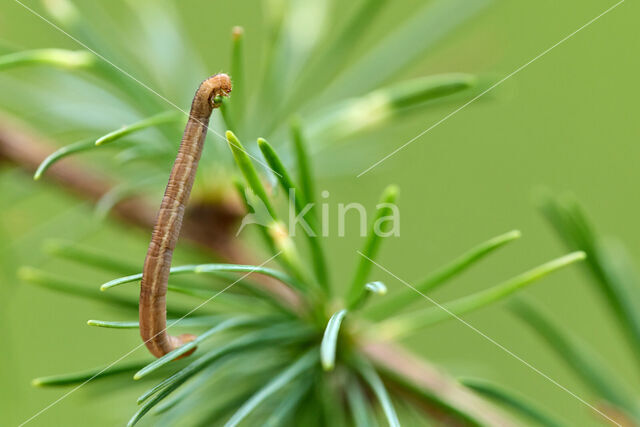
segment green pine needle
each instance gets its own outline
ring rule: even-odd
[[[281,186],[288,196],[291,191],[293,191],[295,195],[295,208],[298,213],[304,209],[306,202],[304,195],[299,192],[288,171],[285,167],[280,158],[272,146],[264,138],[257,138],[258,145],[267,163],[277,176],[277,178]]]
[[[234,117],[232,113],[233,106],[235,99],[235,95],[233,101],[228,97],[219,96],[214,99],[216,104],[220,105],[219,109],[227,129],[232,130],[237,130],[238,128]]]
[[[233,132],[227,130],[226,137],[236,163],[246,180],[250,188],[265,205],[272,219],[276,222],[278,217],[269,197],[248,153]]]
[[[92,138],[83,140],[60,148],[46,158],[38,167],[34,175],[34,180],[39,180],[48,169],[57,162],[73,154],[94,149],[98,146],[106,145],[134,132],[163,124],[177,121],[183,119],[184,115],[180,112],[171,111],[161,113],[115,131],[109,133],[97,139]]]
[[[107,304],[119,306],[136,311],[138,310],[138,303],[137,299],[127,298],[111,295],[105,295],[93,290],[85,284],[81,283],[76,283],[66,278],[63,278],[41,270],[31,267],[24,266],[19,269],[17,273],[18,278],[23,281],[59,292],[80,297],[96,300]],[[171,309],[175,315],[176,309]],[[181,313],[183,311],[177,310]]]
[[[87,325],[105,328],[116,329],[139,329],[139,321],[104,321],[91,319],[87,321]]]
[[[521,232],[517,230],[513,230],[490,239],[476,246],[429,275],[415,286],[418,291],[425,293],[434,289],[462,273],[480,261],[487,256],[508,243],[513,241],[521,237]],[[399,311],[413,303],[421,300],[420,294],[411,289],[403,289],[398,293],[386,299],[376,306],[372,313],[372,317],[377,320],[381,320],[399,312]]]
[[[303,135],[300,119],[296,117],[291,122],[291,138],[293,142],[293,147],[295,154],[297,168],[299,177],[300,189],[305,200],[309,203],[315,203],[316,199],[314,182],[311,165],[311,160],[308,153],[306,140]],[[310,212],[311,215],[315,215],[315,210],[313,207]]]
[[[326,371],[330,371],[334,369],[335,365],[337,340],[338,340],[338,336],[342,322],[347,313],[347,310],[342,310],[332,315],[326,327],[321,344],[320,351],[322,367]]]
[[[157,394],[150,400],[143,404],[143,405],[134,415],[127,423],[127,427],[132,427],[138,423],[142,418],[145,415],[154,407],[178,388],[185,382],[181,381],[169,385]]]
[[[75,69],[85,69],[94,66],[98,59],[91,53],[87,51],[75,51],[59,49],[37,49],[10,53],[0,57],[0,71],[22,66],[52,66],[70,70]]]
[[[232,120],[237,129],[241,129],[243,125],[243,119],[245,111],[246,99],[246,95],[244,57],[244,28],[237,26],[232,29],[232,42],[231,65],[230,72],[233,82],[233,102],[229,104]]]
[[[350,58],[353,50],[359,40],[365,35],[367,30],[389,2],[388,0],[363,0],[355,11],[344,24],[335,37],[321,47],[321,52],[312,59],[313,62],[303,77],[297,84],[299,88],[299,96],[290,103],[284,111],[289,111],[291,107],[297,105],[303,95],[308,95],[310,92],[326,86],[335,75],[340,71],[340,67]]]
[[[305,354],[279,374],[271,381],[256,393],[240,407],[226,423],[224,427],[235,427],[253,411],[258,405],[281,389],[304,372],[310,369],[318,361],[318,353],[316,349],[312,349]]]
[[[73,154],[89,150],[95,148],[94,139],[85,139],[69,145],[62,147],[46,157],[38,167],[34,175],[34,180],[39,180],[46,171],[54,164],[60,160]]]
[[[388,205],[394,205],[397,198],[399,189],[395,186],[391,185],[384,190],[379,202],[379,204],[386,204],[383,208],[377,210],[376,216],[370,225],[364,247],[361,250],[362,255],[358,261],[356,271],[347,294],[347,305],[349,309],[352,309],[366,291],[364,287],[365,283],[373,265],[369,259],[375,260],[378,252],[381,241],[381,233],[388,232],[388,227],[383,226],[389,223],[386,223],[376,231],[376,224],[383,218],[391,215],[392,211]]]
[[[185,116],[181,111],[175,111],[166,111],[144,119],[111,132],[105,135],[100,137],[95,140],[95,145],[100,146],[114,142],[124,137],[145,129],[169,123],[179,122],[184,120]]]
[[[287,421],[298,406],[304,399],[312,385],[309,378],[301,377],[290,389],[287,395],[282,398],[280,404],[279,403],[264,423],[264,427],[279,427],[287,424]]]
[[[548,262],[492,287],[441,305],[441,307],[430,307],[423,311],[408,313],[391,320],[389,328],[392,334],[415,332],[439,322],[461,316],[499,301],[511,295],[526,286],[533,283],[549,274],[576,262],[584,260],[586,256],[584,252],[578,251]]]
[[[114,256],[110,253],[97,250],[93,248],[68,241],[51,239],[45,242],[44,249],[48,254],[76,262],[80,264],[97,268],[106,271],[123,274],[129,274],[138,270],[140,266],[126,259]]]
[[[420,58],[438,42],[455,29],[482,10],[489,4],[491,0],[437,0],[429,3],[415,11],[412,15],[403,25],[392,31],[371,50],[343,73],[332,86],[332,90],[325,92],[318,102],[325,102],[340,94],[354,94],[365,93],[385,82],[392,80],[408,66]],[[414,42],[420,39],[420,43]]]
[[[374,281],[376,282],[371,282],[366,284],[365,287],[366,290],[374,294],[381,295],[386,295],[387,291],[386,285],[383,283],[379,281]]]
[[[133,416],[128,425],[133,426],[150,410],[191,378],[210,366],[228,356],[244,353],[252,349],[266,345],[277,343],[284,344],[291,342],[299,342],[308,339],[310,330],[287,323],[268,327],[261,330],[251,332],[206,353],[176,373],[167,378],[147,392],[150,396],[157,393],[153,398],[147,400],[137,413]]]
[[[369,386],[378,400],[388,421],[390,427],[400,427],[400,425],[394,406],[388,393],[383,383],[375,369],[367,362],[361,359],[357,364],[357,368],[365,381]]]
[[[196,265],[189,265],[174,267],[170,268],[170,275],[178,275],[191,273],[202,274],[216,274],[225,272],[246,273],[252,273],[261,274],[272,277],[292,287],[304,290],[306,286],[284,273],[265,267],[246,265],[222,264],[198,264]],[[135,274],[123,277],[112,280],[101,285],[100,290],[105,291],[114,287],[129,283],[140,281],[142,278],[142,273]]]
[[[605,239],[598,235],[581,207],[573,197],[555,198],[546,193],[540,195],[540,208],[547,219],[562,239],[568,248],[572,250],[584,250],[588,256],[586,266],[595,279],[601,291],[614,311],[621,326],[625,331],[630,344],[636,351],[640,351],[640,278],[634,270],[629,259],[629,255],[622,245],[611,240]]]
[[[307,204],[307,200],[303,192],[300,192],[274,149],[266,140],[259,138],[258,143],[260,149],[269,166],[276,172],[277,178],[282,188],[288,197],[290,202],[294,204],[295,211],[297,215],[302,215],[303,220],[307,220],[310,228],[304,230],[304,234],[307,238],[311,251],[311,258],[317,280],[323,287],[326,291],[328,288],[328,278],[327,267],[324,253],[319,240],[319,231],[317,222],[315,216],[309,214],[311,210],[312,206]],[[293,195],[294,200],[290,200]]]
[[[387,289],[385,284],[379,281],[370,282],[365,285],[364,288],[366,292],[363,292],[358,300],[355,301],[353,305],[352,310],[360,309],[366,302],[369,298],[371,294],[382,296],[387,295]]]
[[[457,73],[427,76],[395,84],[391,86],[376,90],[364,96],[345,101],[329,112],[314,118],[310,124],[314,136],[332,140],[339,140],[352,137],[358,133],[369,131],[398,117],[405,117],[410,113],[416,113],[421,111],[419,107],[430,105],[434,101],[467,91],[478,85],[478,79],[472,75]]]
[[[179,320],[179,323],[172,326],[177,328],[181,327],[204,326],[211,326],[227,318],[227,316],[215,315],[213,316],[202,316],[180,319],[167,319],[167,324],[172,324]],[[114,321],[92,320],[88,320],[87,325],[91,326],[114,329],[139,329],[139,321]]]
[[[228,361],[223,359],[220,363],[214,364],[210,366],[200,375],[192,380],[178,392],[169,398],[157,405],[154,414],[160,414],[169,410],[187,398],[212,380],[212,376]]]
[[[538,335],[549,344],[552,349],[565,361],[568,367],[576,372],[580,378],[604,399],[640,418],[640,405],[634,398],[633,392],[610,370],[608,365],[597,357],[593,351],[581,342],[581,340],[565,331],[532,302],[528,302],[523,299],[518,299],[512,305],[513,312],[522,320]]]
[[[263,321],[265,319],[241,317],[235,317],[224,321],[198,336],[192,341],[183,345],[176,349],[155,360],[137,372],[134,376],[134,380],[138,380],[146,376],[176,359],[195,348],[200,344],[217,334],[229,329],[240,326],[244,326]],[[167,329],[175,325],[168,323]],[[173,323],[179,325],[179,320]]]
[[[57,375],[37,378],[32,380],[32,384],[39,387],[58,386],[69,386],[82,384],[89,381],[113,376],[124,373],[135,371],[146,365],[148,362],[135,362],[127,364],[119,364],[109,367],[101,367],[86,371],[75,373]]]
[[[478,393],[507,407],[522,415],[540,425],[546,427],[562,427],[564,424],[556,420],[552,417],[527,400],[525,397],[484,380],[472,379],[461,379],[462,384]]]
[[[118,278],[105,283],[100,286],[100,291],[105,291],[111,288],[125,284],[130,283],[136,282],[141,280],[143,275],[142,273],[139,273]],[[177,275],[181,274],[194,273],[199,265],[184,265],[186,266],[172,267],[170,273],[172,275]]]
[[[262,203],[269,215],[268,236],[267,238],[271,240],[270,245],[281,253],[279,259],[284,267],[288,269],[298,280],[308,282],[304,267],[303,267],[297,250],[293,241],[288,234],[285,225],[279,221],[275,209],[257,172],[249,155],[235,135],[231,131],[227,131],[226,136],[234,158],[238,167],[242,173],[249,187]],[[271,170],[276,176],[280,175],[278,171]]]
[[[368,399],[358,381],[353,379],[346,385],[346,393],[347,401],[353,420],[355,427],[367,427],[375,425],[372,419],[372,408],[370,407]]]

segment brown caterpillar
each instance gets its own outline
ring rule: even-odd
[[[203,82],[199,87],[194,97],[186,126],[176,159],[174,163],[156,220],[150,244],[145,259],[139,299],[139,316],[140,334],[149,351],[156,357],[160,357],[181,346],[195,339],[195,335],[185,334],[175,337],[168,334],[166,330],[166,295],[173,252],[179,236],[186,205],[193,185],[211,114],[219,105],[216,101],[216,97],[229,95],[232,89],[230,78],[225,74],[216,74]]]

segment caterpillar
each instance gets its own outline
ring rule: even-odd
[[[160,357],[181,346],[194,340],[197,336],[190,334],[185,334],[175,337],[168,334],[166,323],[166,296],[172,257],[180,232],[187,202],[191,192],[208,127],[209,120],[214,109],[220,106],[218,96],[228,96],[232,89],[230,78],[225,74],[216,74],[201,83],[193,99],[188,119],[181,142],[157,216],[144,264],[139,299],[139,316],[140,334],[148,350],[156,357]],[[193,352],[194,349],[183,357]]]

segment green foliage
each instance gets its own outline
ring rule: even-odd
[[[482,243],[468,251],[444,266],[431,273],[414,287],[419,291],[423,293],[431,291],[450,280],[478,262],[491,253],[508,243],[520,237],[521,233],[517,230],[513,230],[488,240]],[[410,289],[405,289],[384,301],[376,307],[376,311],[372,314],[377,319],[381,319],[387,317],[414,302],[419,300],[420,295]]]
[[[134,375],[134,379],[139,379],[167,364],[194,349],[203,342],[217,334],[231,328],[256,323],[264,322],[270,319],[250,318],[235,317],[220,323],[214,327],[201,334],[194,340],[170,352],[145,366]],[[178,324],[180,320],[176,320],[174,323]],[[170,323],[168,327],[172,327]]]
[[[167,319],[168,324],[176,323],[175,327],[182,327],[187,328],[193,326],[208,326],[216,324],[220,320],[224,318],[219,315],[215,316],[200,316],[189,318],[189,317],[181,319],[178,324],[178,319]],[[105,328],[116,329],[139,329],[139,321],[112,321],[92,320],[88,320],[86,325]]]
[[[382,381],[372,366],[365,361],[357,361],[357,368],[364,380],[371,388],[382,408],[390,427],[399,427],[400,424],[391,399]]]
[[[339,331],[343,320],[347,313],[347,310],[342,310],[332,315],[325,330],[320,349],[322,366],[327,371],[333,370],[335,366],[336,348]]]
[[[540,209],[567,247],[585,251],[588,256],[588,261],[586,265],[599,288],[617,317],[629,340],[630,345],[640,354],[640,279],[633,268],[628,255],[622,245],[614,240],[603,238],[596,233],[579,204],[572,197],[555,198],[549,195],[543,195],[540,199]]]
[[[212,420],[224,420],[230,426],[263,422],[265,425],[304,425],[309,416],[316,423],[339,424],[348,418],[357,426],[377,425],[379,409],[390,427],[400,425],[393,401],[402,399],[395,386],[399,383],[422,401],[444,410],[455,422],[474,424],[473,416],[450,397],[403,377],[401,380],[372,363],[360,346],[371,329],[388,328],[403,318],[393,318],[421,296],[455,277],[521,234],[513,231],[484,242],[440,269],[435,270],[415,286],[386,297],[387,287],[379,281],[368,282],[388,230],[384,220],[397,202],[398,187],[386,187],[379,202],[385,204],[371,223],[351,281],[330,284],[331,268],[323,251],[316,210],[304,211],[306,203],[316,202],[311,152],[373,130],[379,125],[391,126],[405,116],[422,112],[440,100],[467,97],[478,86],[478,78],[464,73],[424,76],[401,82],[410,65],[447,34],[479,11],[488,3],[484,0],[436,0],[415,12],[401,28],[391,30],[368,54],[352,62],[351,54],[379,13],[384,10],[385,0],[362,0],[334,38],[326,36],[328,2],[274,1],[266,14],[265,56],[260,76],[261,86],[252,90],[247,78],[253,64],[244,64],[244,31],[236,27],[232,34],[230,68],[234,86],[233,99],[221,101],[222,122],[215,115],[210,130],[216,139],[225,139],[232,153],[225,156],[214,143],[209,154],[205,151],[195,192],[205,201],[213,199],[221,190],[205,178],[213,172],[237,170],[244,181],[234,183],[247,207],[262,203],[271,220],[262,231],[267,249],[281,268],[215,263],[172,266],[170,290],[211,304],[192,317],[192,307],[170,303],[167,309],[169,327],[201,330],[193,341],[154,361],[118,364],[85,372],[35,379],[36,386],[76,385],[111,376],[125,387],[133,381],[117,375],[133,373],[133,380],[152,381],[161,378],[138,398],[139,409],[128,422],[131,427],[153,411],[159,421],[178,425],[210,424]],[[97,90],[105,89],[128,109],[124,127],[121,121],[105,129],[88,121],[78,132],[88,137],[55,150],[36,170],[35,180],[62,158],[110,145],[120,155],[101,158],[100,168],[118,177],[123,190],[111,198],[148,191],[139,176],[153,176],[168,169],[168,162],[181,138],[178,125],[186,117],[179,107],[167,112],[168,101],[87,51],[66,51],[57,49],[11,52],[0,57],[0,72],[18,67],[58,67]],[[573,210],[547,209],[573,249],[583,249],[589,255],[589,265],[630,333],[640,337],[640,310],[634,310],[625,299],[628,276],[613,263],[609,249],[596,242],[584,219]],[[585,256],[581,251],[557,259],[484,291],[444,304],[445,312],[439,307],[405,315],[412,318],[411,327],[402,327],[404,333],[491,305],[520,290],[526,285]],[[186,94],[174,75],[161,76],[167,65],[152,56],[148,62],[126,57],[127,49],[112,45],[86,23],[72,2],[51,3],[45,7],[59,25],[72,35],[91,41],[97,50],[112,51],[109,57],[123,64],[145,63],[141,75],[156,75],[160,85]],[[141,280],[138,262],[69,242],[51,242],[46,249],[50,254],[91,268],[123,276],[102,284],[101,291]],[[23,281],[68,294],[108,303],[110,307],[125,308],[133,317],[138,309],[137,299],[99,291],[91,284],[77,283],[28,266],[18,272]],[[168,38],[179,47],[174,60],[184,69],[200,70],[196,54],[184,53],[190,45],[164,9],[129,2],[128,10],[158,33],[156,41]],[[632,412],[633,406],[549,325],[530,313],[528,317],[554,347],[565,349],[575,367],[605,399]],[[281,201],[266,180],[272,174],[297,214],[305,216],[312,233],[305,233],[310,254],[301,254],[279,215]],[[540,422],[552,423],[530,406],[490,387],[472,383],[466,384]],[[285,286],[300,303],[298,308],[262,291],[247,275],[258,274]],[[111,329],[139,329],[138,321],[88,320],[88,325]],[[301,19],[314,27],[304,43],[300,43]],[[370,312],[362,310],[372,293],[381,298]],[[137,175],[122,172],[124,162],[135,162]],[[278,147],[289,139],[293,151],[290,156]],[[190,281],[188,274],[201,275],[201,282]],[[46,132],[47,127],[35,119],[34,126]],[[258,145],[243,145],[237,135]],[[223,191],[231,186],[231,178],[221,184]],[[163,25],[156,25],[155,17],[162,17]]]
[[[363,306],[366,302],[371,294],[383,296],[387,294],[387,289],[385,284],[379,281],[367,283],[364,287],[365,291],[361,294],[360,298],[353,303],[352,309],[357,309]]]
[[[265,205],[273,220],[277,220],[277,214],[268,196],[265,188],[249,155],[244,147],[232,131],[227,131],[226,137],[235,160],[250,189],[254,192]],[[272,172],[278,174],[277,170]]]
[[[309,203],[314,203],[316,200],[316,196],[314,182],[307,145],[301,129],[300,119],[296,117],[291,122],[291,138],[293,142],[293,150],[295,154],[296,163],[296,167],[298,171],[299,187],[304,198]],[[312,207],[311,211],[313,214],[314,210]]]
[[[360,4],[335,36],[326,41],[326,33],[319,27],[313,42],[299,46],[292,41],[300,38],[300,26],[294,19],[307,18],[313,20],[327,8],[314,1],[314,6],[301,9],[291,1],[273,2],[265,13],[271,37],[266,37],[266,60],[261,70],[263,86],[250,93],[244,54],[245,36],[243,28],[234,27],[231,33],[231,54],[228,67],[234,86],[232,101],[225,100],[222,106],[224,125],[215,121],[210,128],[217,139],[227,129],[242,137],[255,138],[260,136],[282,143],[282,135],[291,119],[302,111],[302,116],[295,121],[290,137],[298,151],[302,149],[302,135],[313,136],[309,142],[314,148],[370,130],[376,125],[419,110],[410,107],[436,97],[448,97],[458,92],[463,93],[476,84],[473,76],[453,73],[441,76],[427,76],[380,89],[399,69],[411,64],[427,49],[483,8],[488,1],[476,0],[467,4],[460,2],[438,2],[422,9],[418,16],[438,25],[426,26],[415,17],[406,27],[391,33],[360,62],[351,66],[349,54],[369,30],[373,18],[383,10],[386,2],[366,0]],[[131,3],[126,5],[132,15],[138,17],[143,27],[149,26],[162,43],[172,40],[180,51],[164,52],[162,58],[147,53],[142,72],[129,74],[129,70],[140,67],[140,57],[131,57],[129,47],[116,38],[106,37],[95,30],[71,1],[58,2],[44,5],[51,20],[72,36],[88,44],[97,54],[86,50],[40,49],[25,51],[10,51],[0,57],[0,72],[7,72],[17,67],[38,67],[46,83],[48,66],[71,72],[76,81],[97,89],[92,94],[94,105],[100,107],[105,88],[127,107],[130,125],[121,127],[122,119],[114,119],[113,130],[105,135],[104,128],[85,119],[81,132],[90,136],[56,150],[38,169],[34,178],[40,179],[48,168],[62,158],[95,149],[92,142],[102,145],[122,138],[124,143],[112,147],[120,153],[105,161],[102,166],[120,172],[120,158],[131,160],[148,175],[164,169],[180,138],[181,129],[162,125],[183,120],[187,114],[154,87],[180,88],[180,95],[186,93],[175,77],[158,70],[170,69],[163,61],[168,54],[196,79],[180,79],[190,83],[206,77],[190,70],[202,70],[187,42],[180,42],[185,36],[171,15],[170,5],[144,7]],[[310,185],[308,164],[300,164],[301,156],[297,155],[300,187],[307,200],[314,201]],[[332,88],[331,100],[335,113],[327,115],[319,90],[337,77],[341,77]],[[130,140],[143,129],[158,128],[159,137],[131,147]],[[225,156],[204,156],[201,167],[205,169],[217,169],[220,165],[229,166]],[[375,81],[366,81],[359,70],[354,86],[352,68],[360,70],[371,63],[376,64]],[[144,190],[134,175],[118,175],[127,183],[131,193]],[[418,50],[396,49],[408,38],[422,40]],[[49,116],[61,126],[70,118],[51,110]],[[48,87],[41,82],[26,83],[37,87],[37,92],[47,96]],[[157,79],[157,85],[144,84],[151,75]],[[46,131],[46,123],[36,120],[31,122]],[[350,118],[370,116],[364,124]],[[199,194],[201,186],[209,186],[198,180],[195,193]],[[272,101],[275,96],[283,100],[274,107]],[[55,99],[58,105],[64,104],[66,99]],[[171,104],[176,110],[166,111],[167,104]],[[155,25],[155,20],[162,20],[163,26]],[[326,131],[340,133],[329,137]],[[68,94],[70,104],[74,102],[72,94]],[[77,117],[86,113],[79,110]],[[78,125],[70,122],[68,128]]]
[[[355,274],[348,291],[347,300],[348,307],[353,308],[358,302],[366,291],[364,286],[367,279],[373,266],[369,259],[375,259],[381,243],[381,236],[388,232],[388,222],[379,223],[383,218],[391,216],[393,212],[390,205],[395,205],[399,189],[395,186],[389,186],[384,191],[379,201],[379,205],[385,204],[382,208],[377,210],[376,216],[370,225],[365,243],[360,253],[362,255],[357,265]]]
[[[277,280],[291,289],[313,313],[311,317],[292,311],[275,311],[269,315],[248,315],[250,303],[233,305],[227,300],[222,301],[229,311],[223,315],[213,316],[184,317],[187,309],[174,308],[169,327],[208,328],[193,341],[138,369],[133,379],[145,378],[159,369],[169,370],[176,365],[175,359],[195,349],[197,355],[185,359],[187,364],[155,385],[140,397],[141,407],[129,423],[134,425],[154,408],[162,403],[156,413],[176,416],[193,398],[193,393],[206,383],[205,375],[216,376],[216,364],[253,354],[257,358],[266,350],[279,352],[282,359],[290,361],[287,368],[272,372],[270,381],[244,394],[244,400],[238,400],[235,414],[231,414],[228,422],[231,426],[248,417],[273,396],[285,393],[306,393],[309,380],[320,367],[337,375],[346,368],[356,380],[345,388],[350,415],[359,423],[374,416],[368,403],[363,402],[361,387],[365,386],[376,397],[389,425],[398,425],[398,420],[391,397],[375,367],[351,343],[357,340],[357,330],[342,322],[348,311],[344,309],[329,317],[326,312],[330,296],[325,292],[320,292],[316,282],[304,277],[298,277],[295,269],[288,272],[261,266],[222,264],[196,264],[171,267],[171,277],[189,274],[210,274],[217,280],[226,280],[250,290],[253,284],[244,282],[249,274],[257,273]],[[459,315],[496,302],[545,275],[585,256],[579,252],[557,259],[492,288],[444,305],[450,312]],[[63,243],[49,243],[48,251],[58,256],[107,271],[130,273],[134,266],[112,255],[107,256],[89,248]],[[494,250],[519,236],[519,232],[511,232],[483,243],[430,277],[421,288],[432,287],[456,275]],[[360,261],[349,294],[344,302],[355,315],[370,294],[386,295],[386,286],[380,282],[364,283],[371,270],[370,260]],[[276,201],[267,191],[251,160],[233,135],[229,135],[239,168],[244,173],[249,190],[262,196],[266,205],[276,212]],[[385,204],[373,222],[362,253],[373,259],[378,253],[386,228],[375,223],[391,213]],[[260,144],[268,163],[280,173],[283,189],[296,188],[291,174],[268,144],[262,140]],[[74,294],[80,293],[77,288],[67,287],[45,274],[26,269],[22,276],[32,282],[43,284]],[[226,293],[211,292],[189,283],[179,285],[171,283],[168,290],[195,295],[207,300],[223,297]],[[430,309],[413,316],[414,324],[424,326],[449,317],[448,313],[439,309]],[[304,401],[300,395],[290,396],[294,403],[274,408],[274,420],[295,416],[297,407]],[[141,280],[142,274],[130,274],[105,283],[100,289],[104,290]],[[88,321],[90,325],[120,329],[138,328],[137,322]],[[390,186],[383,194],[380,202],[389,204],[396,201],[397,189]],[[316,256],[312,250],[306,262],[292,245],[290,249],[303,270]],[[434,396],[423,390],[424,399],[432,400]],[[250,297],[236,296],[258,300],[267,297],[258,295]],[[244,273],[239,279],[224,275]],[[246,189],[240,184],[241,193],[248,194]],[[325,402],[330,408],[340,404]],[[127,304],[136,308],[135,300]]]
[[[370,406],[360,384],[355,380],[351,380],[347,385],[346,392],[348,404],[355,427],[363,427],[375,425],[374,421],[372,419]]]
[[[71,70],[87,68],[93,66],[96,62],[94,55],[83,50],[79,51],[73,51],[58,49],[39,49],[10,53],[0,57],[0,72],[11,68],[23,66],[49,66],[62,68]]]
[[[447,319],[456,318],[473,311],[504,299],[522,288],[544,277],[549,274],[575,262],[583,260],[585,256],[584,252],[574,252],[546,263],[492,287],[440,305],[436,307],[430,307],[418,312],[407,313],[389,321],[390,325],[381,325],[390,329],[394,335],[418,331],[426,327]]]
[[[112,376],[124,373],[134,372],[150,362],[135,362],[133,363],[129,363],[103,367],[83,372],[58,375],[36,378],[31,382],[35,386],[68,386],[82,384],[88,381],[92,381],[98,379]]]
[[[229,105],[232,110],[233,122],[237,128],[242,128],[243,112],[245,111],[246,99],[246,89],[244,63],[244,29],[241,27],[234,27],[232,30],[232,51],[230,69],[230,74],[233,78],[234,94],[233,93],[234,100]]]
[[[287,285],[303,290],[307,288],[305,284],[302,283],[282,272],[269,268],[257,266],[245,265],[219,264],[200,264],[196,265],[187,265],[171,268],[170,275],[178,275],[191,273],[202,274],[210,274],[217,275],[221,272],[254,273],[266,275],[278,280]],[[142,280],[142,273],[132,275],[118,278],[101,285],[100,289],[104,291],[117,286]]]
[[[631,391],[625,383],[618,379],[615,373],[589,348],[578,338],[567,332],[532,303],[520,299],[513,304],[513,309],[516,315],[520,318],[556,352],[576,374],[600,396],[623,411],[636,417],[640,417],[640,403],[639,396]]]
[[[560,427],[564,425],[538,408],[524,397],[512,391],[508,390],[484,380],[472,379],[462,379],[461,381],[464,385],[485,396],[511,409],[542,426],[549,427]]]
[[[468,92],[477,85],[477,80],[474,76],[463,74],[444,74],[446,75],[427,76],[395,84],[391,86],[376,90],[363,96],[351,99],[337,105],[329,112],[318,115],[309,129],[310,133],[315,136],[337,141],[343,140],[374,129],[401,117],[406,117],[432,105],[435,101],[455,95]]]
[[[133,124],[125,126],[117,130],[110,132],[107,134],[96,139],[95,145],[99,146],[116,141],[122,138],[138,131],[168,123],[179,121],[185,118],[183,113],[179,111],[166,111]]]
[[[39,180],[46,171],[54,164],[61,159],[74,154],[92,149],[95,145],[94,139],[87,139],[89,140],[84,140],[68,145],[57,150],[46,158],[39,166],[34,174],[34,179]]]
[[[257,142],[264,157],[268,164],[277,176],[278,181],[285,192],[290,201],[294,206],[295,212],[309,222],[310,230],[304,230],[309,243],[312,254],[313,265],[317,280],[324,289],[328,291],[328,282],[326,260],[322,249],[320,245],[319,236],[320,232],[317,222],[316,217],[312,215],[305,216],[305,210],[310,211],[306,207],[309,203],[304,192],[300,192],[274,149],[266,140],[259,138]],[[302,152],[298,156],[305,156]],[[307,164],[304,160],[300,163]],[[290,200],[292,196],[295,200]]]
[[[278,391],[304,372],[313,368],[318,359],[318,350],[314,348],[302,356],[291,365],[277,375],[271,381],[258,391],[238,409],[225,425],[225,427],[234,427],[241,421],[263,401]]]

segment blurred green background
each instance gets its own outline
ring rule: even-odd
[[[636,53],[640,38],[637,28],[640,6],[629,0],[514,76],[488,95],[463,110],[362,177],[355,177],[377,158],[349,162],[368,143],[366,135],[344,147],[322,151],[315,159],[320,178],[318,189],[330,191],[330,204],[360,202],[373,209],[380,190],[390,182],[401,186],[401,237],[386,241],[379,262],[409,283],[476,243],[516,227],[525,234],[520,241],[431,296],[440,301],[481,289],[565,252],[534,207],[533,195],[538,187],[575,193],[601,231],[622,238],[635,258],[640,260],[640,204],[635,183],[640,180],[637,107],[640,58]],[[118,333],[86,327],[86,319],[117,319],[117,313],[100,304],[56,294],[18,282],[14,272],[19,265],[29,264],[97,285],[110,277],[40,255],[43,241],[55,237],[75,239],[143,261],[148,234],[110,221],[97,222],[90,205],[64,193],[45,180],[36,184],[23,172],[5,167],[0,170],[0,313],[2,350],[0,354],[0,425],[18,425],[69,390],[31,388],[32,377],[95,367],[118,357],[139,343],[136,331]],[[563,2],[543,0],[535,2],[496,1],[427,55],[403,77],[450,71],[471,72],[499,80],[591,20],[614,3],[598,0]],[[407,346],[456,376],[483,376],[522,392],[572,425],[601,425],[601,421],[583,404],[464,325],[450,320],[406,341]],[[637,389],[640,379],[610,315],[582,270],[571,267],[525,290],[568,328],[595,346],[612,366]],[[180,19],[211,74],[228,68],[228,35],[233,24],[245,26],[248,62],[260,54],[261,16],[253,1],[232,2],[194,0],[179,2]],[[492,307],[467,317],[471,324],[576,394],[590,400],[589,393],[564,365],[503,307]],[[135,398],[145,387],[111,391],[108,383],[86,387],[58,403],[30,423],[35,426],[70,425],[123,425],[134,410]],[[0,38],[26,48],[54,47],[79,48],[71,40],[11,0],[0,6]],[[388,153],[451,112],[459,104],[445,104],[376,132]],[[355,231],[343,238],[328,239],[334,281],[351,274],[361,242]],[[423,1],[401,0],[388,7],[362,47],[362,51],[413,13]],[[373,274],[393,289],[403,286],[380,270]],[[118,18],[118,2],[103,2],[105,10]],[[117,33],[120,28],[102,28]],[[133,357],[145,354],[142,348]]]

